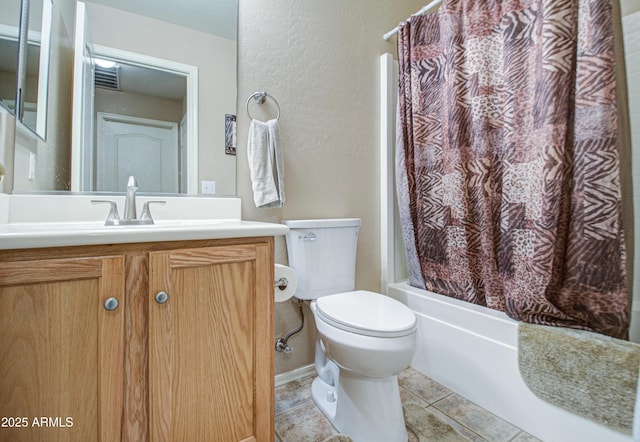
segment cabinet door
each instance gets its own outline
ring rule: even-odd
[[[273,363],[273,240],[264,243],[176,250],[150,253],[149,360],[150,432],[152,441],[273,441],[274,430]],[[160,305],[154,298],[161,290],[168,294],[168,300]]]
[[[122,413],[123,322],[124,294],[124,257],[101,257],[97,258],[59,259],[0,263],[0,392],[0,441],[116,441],[120,437]],[[119,299],[120,307],[110,311],[104,308],[105,299],[112,297]]]

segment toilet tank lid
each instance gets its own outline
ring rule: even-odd
[[[335,218],[333,219],[317,219],[295,220],[283,220],[281,223],[293,229],[297,228],[300,229],[324,228],[347,227],[359,227],[362,221],[358,218]]]

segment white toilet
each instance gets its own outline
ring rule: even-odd
[[[357,235],[360,219],[284,220],[290,229],[286,238],[290,266],[297,272],[298,287],[294,297],[312,301],[310,306],[316,322],[317,332],[315,363],[318,376],[312,384],[312,396],[315,403],[340,432],[349,436],[356,442],[405,442],[408,438],[405,426],[396,374],[408,366],[415,349],[416,317],[409,308],[390,297],[367,291],[354,291]]]

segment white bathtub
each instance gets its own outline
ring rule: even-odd
[[[544,441],[592,441],[597,442],[632,441],[631,437],[620,433],[554,406],[537,398],[526,386],[520,376],[518,365],[518,346],[517,322],[507,317],[504,313],[411,287],[405,283],[388,284],[388,295],[402,302],[414,311],[418,319],[417,348],[411,366],[457,393]]]

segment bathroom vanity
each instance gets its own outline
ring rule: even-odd
[[[274,434],[273,294],[274,236],[285,233],[286,226],[228,220],[203,220],[194,227],[141,226],[106,232],[102,235],[122,235],[122,243],[109,236],[109,243],[99,236],[106,227],[75,234],[90,243],[64,246],[64,234],[50,232],[66,229],[64,223],[45,229],[51,235],[41,234],[34,225],[0,224],[0,270],[0,416],[8,427],[0,428],[0,440],[129,441],[183,441],[188,440],[271,441]],[[19,235],[28,248],[3,248]]]

